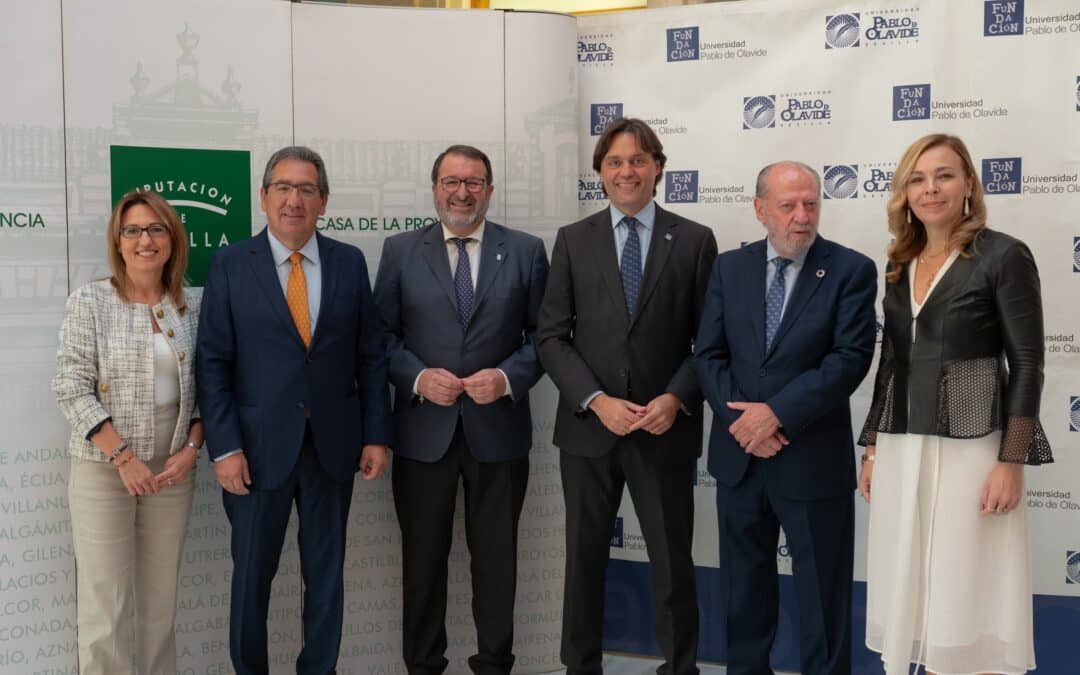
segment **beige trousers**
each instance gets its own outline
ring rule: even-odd
[[[69,481],[69,494],[77,577],[77,612],[80,675],[174,675],[177,671],[174,629],[180,559],[195,487],[194,469],[183,484],[171,486],[150,497],[129,496],[113,464],[73,458]],[[147,466],[156,474],[163,469],[177,420],[176,406],[155,413],[155,454]]]

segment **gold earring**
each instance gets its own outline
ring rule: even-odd
[[[906,211],[906,216],[907,224],[911,225],[912,221],[912,212],[909,206]]]

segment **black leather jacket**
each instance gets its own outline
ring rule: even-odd
[[[887,283],[883,303],[885,319],[881,354],[871,407],[859,441],[860,445],[875,445],[877,433],[914,433],[956,438],[975,438],[1003,429],[999,461],[1037,465],[1054,461],[1038,416],[1043,383],[1044,341],[1040,283],[1033,256],[1025,243],[1000,232],[984,229],[946,271],[915,320],[916,340],[913,344],[908,266],[896,283]]]

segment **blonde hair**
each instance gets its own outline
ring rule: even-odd
[[[171,246],[171,253],[163,268],[161,279],[165,294],[169,296],[182,314],[187,307],[183,290],[188,259],[188,239],[179,216],[171,205],[158,193],[150,191],[133,191],[124,195],[115,205],[108,224],[107,251],[111,273],[110,282],[123,300],[130,301],[129,293],[131,281],[127,274],[125,262],[120,252],[120,230],[124,216],[131,207],[140,204],[149,207],[168,229]]]
[[[927,240],[925,226],[911,210],[907,198],[907,183],[919,158],[929,149],[944,145],[954,151],[961,159],[966,177],[971,179],[971,194],[969,198],[967,211],[952,230],[949,243],[950,248],[959,250],[966,256],[965,249],[986,226],[987,216],[983,189],[969,152],[962,140],[956,136],[944,134],[932,134],[920,138],[907,148],[898,163],[892,179],[891,195],[887,208],[888,228],[894,238],[888,249],[888,271],[885,277],[889,283],[896,283],[899,279],[904,265],[918,255],[925,247]]]

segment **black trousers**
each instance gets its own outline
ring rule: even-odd
[[[722,595],[721,601],[726,617],[727,671],[729,675],[772,675],[768,657],[777,631],[779,592],[776,561],[779,527],[783,526],[791,558],[799,611],[801,671],[804,675],[849,675],[851,671],[851,594],[853,567],[854,495],[849,494],[834,498],[804,501],[786,498],[768,484],[766,460],[752,459],[744,479],[733,488],[717,484],[717,497]]]
[[[403,568],[403,659],[410,675],[442,674],[449,665],[445,655],[448,558],[452,543],[454,513],[459,479],[464,483],[466,537],[470,553],[473,591],[472,608],[477,634],[477,653],[469,658],[470,669],[478,675],[509,674],[513,663],[513,618],[517,571],[517,532],[529,474],[528,456],[502,462],[480,463],[469,452],[460,420],[447,453],[439,460],[430,464],[395,455],[392,471],[393,496],[402,536]]]
[[[699,628],[695,573],[692,557],[694,460],[677,463],[665,463],[653,453],[645,453],[629,439],[622,439],[611,453],[590,459],[561,451],[560,456],[566,512],[566,578],[561,655],[569,675],[602,674],[602,636],[604,615],[605,573],[609,556],[609,546],[624,486],[628,487],[641,527],[649,555],[657,642],[666,662],[656,671],[664,675],[686,675],[699,673],[696,664]]]

